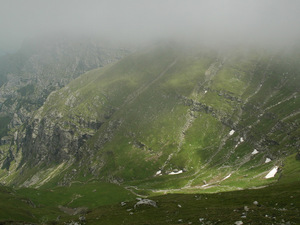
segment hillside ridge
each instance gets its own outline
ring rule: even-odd
[[[45,102],[26,124],[16,131],[14,139],[10,144],[1,145],[2,159],[1,182],[11,185],[37,187],[50,184],[66,185],[75,181],[83,181],[94,179],[131,186],[135,186],[139,189],[164,190],[186,189],[233,190],[266,185],[275,179],[264,179],[268,172],[275,166],[281,168],[283,159],[287,156],[296,153],[299,146],[298,128],[299,120],[299,98],[297,53],[283,55],[255,50],[250,51],[238,50],[223,53],[202,49],[190,51],[169,44],[151,48],[146,51],[137,52],[112,65],[90,71],[80,76],[65,87],[50,94]]]

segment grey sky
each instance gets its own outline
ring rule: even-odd
[[[140,41],[171,36],[186,39],[198,39],[204,42],[218,42],[222,43],[231,42],[268,42],[284,44],[292,42],[300,38],[300,0],[294,0],[209,0],[133,0],[6,0],[0,0],[0,49],[5,50],[18,47],[24,38],[57,33],[86,34],[95,34],[122,40]]]

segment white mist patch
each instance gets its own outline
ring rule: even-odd
[[[254,155],[259,153],[259,150],[258,152],[255,148],[251,154]]]
[[[231,136],[235,133],[235,130],[231,130],[229,133],[230,137]]]
[[[272,161],[270,158],[266,158],[265,163],[268,163]]]
[[[273,178],[276,174],[278,170],[278,166],[275,166],[265,177],[266,179]]]
[[[183,173],[183,170],[178,170],[180,171],[174,171],[169,173],[168,175],[175,175]]]

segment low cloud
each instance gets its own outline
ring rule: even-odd
[[[17,48],[24,39],[37,36],[61,33],[76,35],[96,35],[122,41],[141,42],[162,38],[173,38],[187,40],[196,40],[204,43],[217,44],[224,44],[240,43],[286,45],[299,41],[300,33],[300,1],[294,0],[285,1],[273,0],[220,0],[212,1],[190,0],[186,1],[174,0],[154,0],[150,1],[134,0],[119,1],[115,0],[106,1],[96,0],[54,0],[50,1],[42,0],[0,0],[1,5],[0,12],[0,27],[1,31],[0,42],[0,49],[7,50]]]

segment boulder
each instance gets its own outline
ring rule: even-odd
[[[134,209],[135,208],[141,205],[149,205],[154,207],[157,208],[157,205],[155,201],[148,199],[141,199],[134,205]]]

